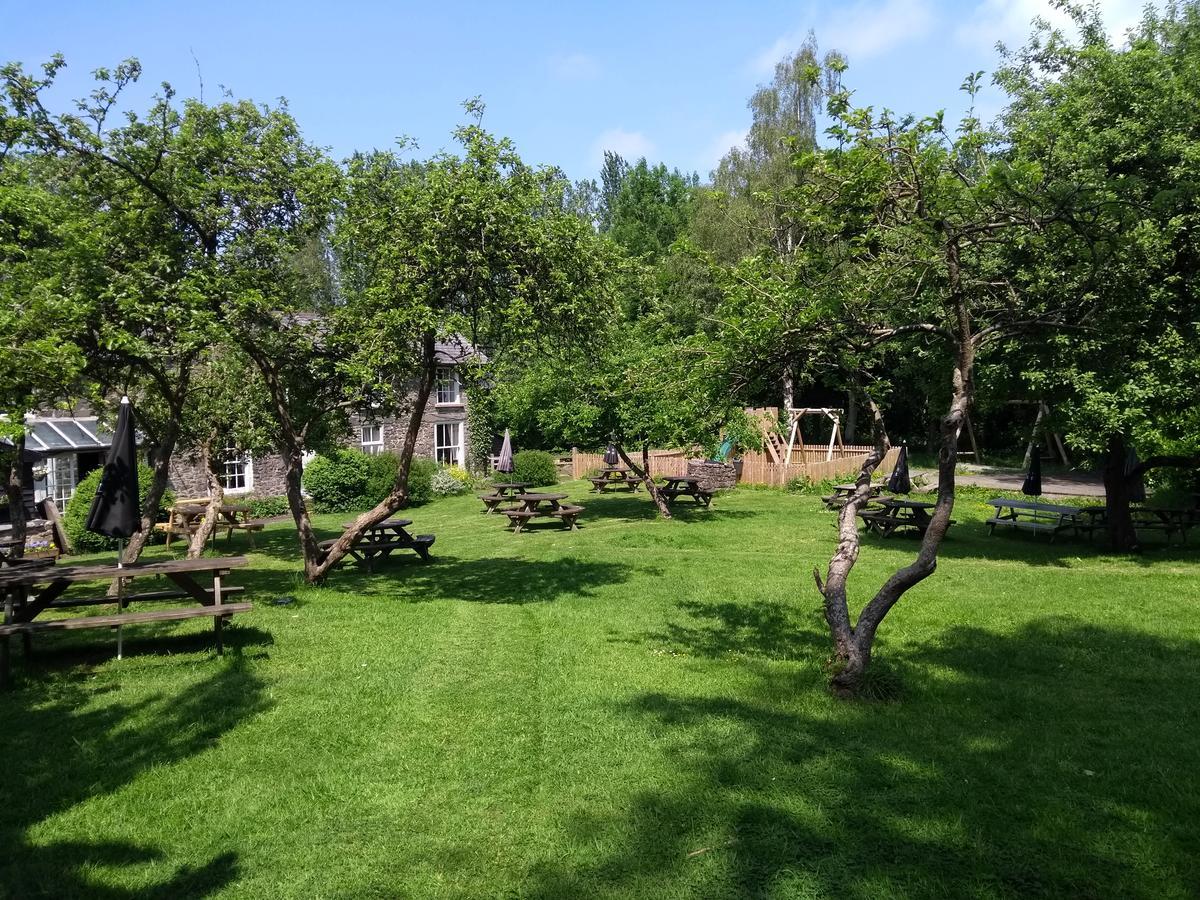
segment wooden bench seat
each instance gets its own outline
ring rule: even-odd
[[[373,571],[374,559],[387,557],[394,550],[413,549],[423,561],[430,561],[429,549],[436,542],[436,536],[432,534],[414,535],[411,540],[400,536],[389,540],[374,542],[361,542],[351,546],[338,565],[344,564],[347,557],[366,566],[368,571]],[[323,553],[322,558],[339,539],[328,539],[319,542],[318,547]]]
[[[581,506],[561,506],[556,509],[547,512],[547,515],[559,518],[572,530],[577,530],[577,517],[584,512],[585,508]]]
[[[1074,526],[1064,526],[1055,521],[1024,520],[1000,517],[990,517],[984,523],[993,527],[997,525],[1038,532],[1056,532],[1065,527],[1076,527]]]
[[[251,610],[252,604],[245,602],[207,606],[193,606],[174,609],[164,609],[142,612],[92,616],[82,616],[60,619],[37,620],[22,623],[0,624],[0,637],[23,633],[30,634],[47,631],[70,630],[113,627],[150,622],[171,621],[207,617],[223,618],[234,614]]]
[[[190,597],[185,591],[174,589],[168,589],[127,595],[122,599],[126,605],[136,602],[156,602],[183,599]],[[48,609],[70,608],[114,604],[118,598],[106,596],[86,598],[71,598],[54,601],[48,605]],[[245,592],[245,587],[241,585],[222,586],[222,597]],[[211,598],[213,593],[212,588],[205,590]]]

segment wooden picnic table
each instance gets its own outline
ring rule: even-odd
[[[673,502],[681,496],[691,496],[697,505],[710,506],[713,496],[713,492],[704,490],[700,487],[700,480],[698,476],[681,475],[674,476],[662,476],[662,485],[659,489],[659,493],[665,497],[668,503]]]
[[[995,508],[995,514],[986,520],[989,527],[989,534],[993,534],[997,526],[1034,532],[1050,533],[1052,543],[1061,531],[1072,530],[1077,534],[1089,526],[1081,519],[1082,509],[1072,506],[1002,498],[993,498],[986,502]]]
[[[225,597],[244,589],[223,584],[223,579],[232,569],[247,565],[244,557],[233,557],[169,560],[120,566],[114,564],[36,567],[11,567],[0,570],[0,588],[4,601],[4,620],[0,628],[0,685],[7,684],[9,665],[9,637],[17,633],[23,636],[27,657],[31,647],[31,637],[37,631],[118,627],[118,657],[121,649],[121,627],[130,624],[188,619],[207,616],[213,618],[217,653],[223,654],[222,627],[228,616],[251,609],[250,603],[226,603]],[[101,596],[64,599],[63,594],[73,585],[90,581],[120,582],[121,590],[117,597]],[[88,615],[38,620],[38,616],[45,612],[115,603],[117,613],[110,615]],[[175,585],[175,589],[129,594],[125,587],[128,581],[149,576],[164,576]],[[191,598],[199,603],[198,607],[178,607],[131,613],[124,611],[133,602],[165,601]],[[211,589],[196,580],[198,575],[211,578]]]
[[[208,510],[208,502],[203,500],[176,502],[169,510],[167,522],[157,524],[155,529],[166,533],[166,546],[170,546],[176,536],[186,536],[190,539],[199,529]],[[254,535],[265,527],[265,522],[253,520],[251,507],[241,504],[223,504],[218,507],[218,519],[212,531],[212,540],[214,548],[217,534],[220,530],[225,529],[227,542],[235,530],[245,531],[248,536],[250,549],[254,549]]]
[[[857,484],[841,484],[834,486],[830,495],[821,498],[827,509],[834,510],[843,508],[857,490]],[[877,498],[883,490],[883,484],[870,484],[868,498]]]
[[[559,518],[569,530],[577,530],[577,518],[585,510],[582,506],[559,503],[569,496],[564,493],[522,493],[515,497],[521,504],[521,508],[504,510],[504,514],[508,517],[514,534],[521,532],[530,520],[539,517]]]
[[[437,539],[432,534],[412,535],[406,529],[413,521],[405,518],[395,518],[379,522],[367,529],[347,552],[347,556],[364,565],[368,572],[372,572],[374,563],[377,559],[386,559],[394,550],[408,549],[413,550],[425,563],[431,559],[429,549]],[[319,543],[320,549],[327,551],[338,539],[329,539]],[[349,529],[354,523],[343,523],[343,529]]]
[[[882,537],[888,537],[900,530],[911,530],[923,536],[932,520],[928,511],[936,507],[936,503],[930,502],[896,498],[878,498],[877,508],[860,510],[858,516],[862,518],[868,532],[873,532]],[[950,525],[956,524],[951,520]]]
[[[632,492],[636,492],[642,480],[625,467],[612,466],[599,469],[597,475],[588,479],[592,483],[594,492],[603,493],[608,490],[623,487],[627,488]]]
[[[492,514],[503,504],[508,508],[515,507],[516,502],[516,495],[532,485],[522,482],[508,482],[506,483],[493,483],[491,493],[477,495],[483,502],[485,507],[484,514]]]
[[[1187,531],[1200,523],[1200,510],[1184,507],[1134,506],[1130,510],[1135,531],[1151,530],[1164,532],[1168,544],[1174,533],[1179,533],[1181,543],[1186,544]],[[1091,535],[1098,531],[1104,532],[1108,527],[1107,510],[1105,506],[1090,506],[1080,509],[1082,516],[1077,525],[1077,531],[1086,532]]]

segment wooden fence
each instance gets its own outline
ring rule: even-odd
[[[858,474],[871,447],[847,445],[843,451],[835,448],[832,459],[826,461],[826,449],[806,448],[804,461],[798,461],[799,451],[793,453],[793,462],[787,465],[775,464],[763,453],[746,453],[742,460],[742,470],[739,483],[775,486],[783,486],[795,478],[806,478],[811,481],[852,478]],[[650,455],[651,474],[657,476],[686,474],[689,454],[681,450],[651,450]],[[605,465],[602,454],[582,452],[573,448],[571,456],[571,476],[577,479]],[[879,473],[887,474],[891,472],[898,456],[898,448],[892,448],[878,468]],[[640,458],[632,457],[635,463],[640,464]]]

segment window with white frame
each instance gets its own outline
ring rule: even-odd
[[[47,496],[53,501],[60,512],[64,512],[68,502],[74,494],[78,479],[77,455],[73,453],[47,457],[46,465]]]
[[[462,433],[461,423],[438,423],[436,427],[435,442],[435,458],[438,463],[445,465],[461,465],[462,457],[462,449],[461,445]]]
[[[361,434],[360,441],[362,452],[369,455],[377,455],[383,452],[384,447],[383,438],[383,426],[379,424],[363,424],[361,428]]]
[[[222,466],[220,477],[223,488],[226,492],[234,493],[250,491],[253,487],[253,472],[252,461],[249,454],[243,452],[234,445],[230,444],[222,449]]]
[[[461,404],[460,384],[457,370],[451,367],[438,367],[436,375],[436,404],[441,405],[457,405]]]

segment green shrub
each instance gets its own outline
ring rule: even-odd
[[[371,457],[357,450],[344,449],[336,451],[329,456],[319,455],[309,462],[303,473],[304,488],[312,499],[314,508],[319,513],[352,511],[372,505],[367,496]]]
[[[409,501],[411,505],[417,505],[428,502],[432,499],[432,480],[439,467],[433,460],[421,457],[413,459],[410,467],[408,483]]]
[[[443,470],[461,484],[464,490],[470,489],[474,484],[474,476],[466,469],[460,466],[448,466]]]
[[[399,464],[399,457],[392,453],[381,453],[376,455],[368,456],[367,473],[367,483],[365,493],[365,507],[372,507],[385,499],[392,491],[395,481]]]
[[[463,482],[447,469],[443,468],[433,474],[430,485],[432,494],[436,496],[452,496],[464,493],[468,488]]]
[[[76,552],[92,552],[116,549],[117,541],[89,531],[85,527],[88,514],[103,472],[103,466],[91,472],[80,481],[63,514],[63,524]],[[143,508],[153,477],[153,471],[149,466],[138,464],[139,497]],[[174,502],[174,494],[168,489],[164,493],[159,505],[159,520],[164,520],[168,509]]]
[[[250,513],[253,518],[268,518],[288,514],[290,510],[286,496],[280,495],[276,496],[269,496],[253,497],[247,500],[246,504],[250,509]]]
[[[525,450],[514,454],[513,461],[514,470],[513,475],[513,481],[528,483],[533,486],[543,486],[557,484],[558,480],[557,468],[553,457],[549,452],[534,450]]]

